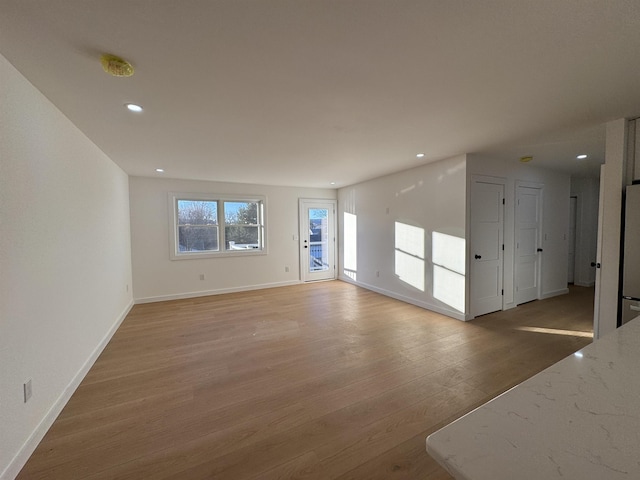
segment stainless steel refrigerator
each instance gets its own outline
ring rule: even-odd
[[[624,233],[623,269],[621,319],[622,325],[640,315],[640,184],[628,185],[626,191]]]

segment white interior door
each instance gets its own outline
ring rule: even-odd
[[[473,316],[477,316],[503,309],[503,281],[504,185],[473,179],[471,187],[470,222],[471,226],[470,251],[471,297],[470,311]]]
[[[575,279],[575,263],[576,241],[576,226],[577,204],[577,197],[570,197],[570,216],[569,233],[568,256],[568,283],[574,283]]]
[[[312,281],[336,279],[335,231],[335,216],[336,202],[332,200],[313,200],[301,199],[299,203],[300,217],[300,252],[302,277],[302,281]]]
[[[516,187],[516,200],[515,223],[516,228],[515,273],[515,295],[516,305],[531,301],[539,298],[540,276],[540,257],[542,252],[541,241],[541,227],[542,215],[541,206],[542,190],[541,186],[530,186],[519,183]]]
[[[601,311],[601,270],[603,235],[604,206],[605,190],[605,177],[606,169],[604,164],[601,165],[598,213],[597,240],[596,260],[594,265],[596,269],[595,274],[594,310],[594,339],[598,339],[600,335],[600,322],[599,322]]]

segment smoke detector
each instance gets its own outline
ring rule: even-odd
[[[132,65],[128,62],[122,58],[115,55],[109,54],[103,54],[101,57],[101,63],[103,68],[105,72],[113,76],[120,77],[128,77],[133,75],[134,69]]]

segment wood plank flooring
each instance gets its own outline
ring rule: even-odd
[[[592,331],[593,289],[572,287],[569,295],[538,301],[464,323],[377,294],[340,281],[336,281],[135,306],[19,475],[18,479],[144,479],[407,479],[445,480],[450,478],[425,452],[426,435],[591,342],[591,338],[566,333]],[[525,330],[531,327],[542,329],[542,333]]]

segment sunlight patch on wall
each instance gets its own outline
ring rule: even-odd
[[[434,231],[432,235],[433,286],[433,297],[462,313],[465,313],[465,240],[466,239]]]
[[[419,290],[424,292],[425,288],[425,266],[424,229],[395,221],[395,273],[400,280],[410,285]]]
[[[357,276],[357,216],[346,212],[344,212],[344,258],[343,273],[350,278],[355,281]]]

